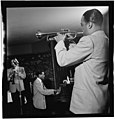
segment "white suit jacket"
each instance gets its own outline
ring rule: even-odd
[[[33,98],[33,104],[35,108],[42,109],[46,109],[46,104],[45,95],[50,95],[54,94],[54,89],[47,89],[42,82],[43,81],[39,78],[38,78],[34,81],[33,86],[33,95],[34,93]]]
[[[99,84],[99,82],[104,82],[106,74],[107,74],[108,67],[108,63],[109,43],[108,39],[104,32],[100,30],[101,31],[96,31],[96,32],[90,35],[82,37],[78,43],[79,44],[74,45],[74,47],[71,47],[71,49],[67,51],[64,45],[64,42],[62,41],[58,42],[56,46],[55,46],[57,61],[60,66],[66,66],[76,64],[78,64],[75,69],[74,79],[74,83],[72,95],[71,99],[70,110],[71,111],[76,114],[84,114],[95,113],[99,113],[103,112],[104,108],[105,108],[108,96],[108,85],[107,83]]]

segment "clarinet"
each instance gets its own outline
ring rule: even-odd
[[[15,84],[14,80],[15,74],[14,70],[13,72],[10,76],[10,82],[12,82],[12,84]]]

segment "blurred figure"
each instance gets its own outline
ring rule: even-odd
[[[60,93],[61,89],[59,88],[58,90],[52,89],[47,89],[43,83],[44,78],[45,80],[45,76],[44,72],[40,71],[39,70],[36,74],[36,78],[33,84],[33,104],[36,109],[37,109],[36,112],[37,116],[47,116],[47,112],[46,114],[47,110],[46,103],[45,95],[56,95]]]
[[[26,78],[26,74],[24,68],[25,67],[20,67],[19,64],[18,60],[15,58],[16,59],[12,59],[11,62],[12,67],[7,70],[7,76],[9,83],[9,92],[11,92],[13,102],[14,106],[14,110],[11,111],[14,111],[14,114],[19,114],[19,115],[23,113],[22,110],[22,106],[24,105],[25,101],[24,91],[25,91],[23,80],[24,79]]]
[[[68,66],[77,65],[75,68],[74,80],[74,84],[72,94],[71,102],[70,107],[70,111],[74,113],[75,114],[101,114],[105,113],[106,114],[108,110],[108,101],[109,97],[108,88],[108,79],[107,75],[108,71],[109,54],[109,40],[102,29],[101,28],[103,20],[103,16],[99,10],[95,9],[91,9],[91,10],[86,11],[83,15],[81,19],[81,27],[83,31],[84,36],[80,39],[78,43],[71,47],[67,50],[64,43],[65,35],[59,34],[54,39],[58,42],[55,47],[57,60],[58,64],[62,67],[64,66]]]

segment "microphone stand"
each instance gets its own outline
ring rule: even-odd
[[[53,76],[54,80],[54,89],[57,89],[57,86],[56,77],[57,79],[56,74],[56,67],[55,60],[54,56],[55,58],[54,47],[54,41],[50,41],[51,54],[52,60],[52,65],[54,77]]]
[[[19,86],[19,93],[20,105],[20,114],[23,115],[22,104],[22,96],[20,84],[19,80],[18,78]]]
[[[23,115],[22,104],[22,96],[21,91],[19,91],[19,95],[20,103],[20,114]],[[19,85],[20,85],[20,84],[19,83]]]

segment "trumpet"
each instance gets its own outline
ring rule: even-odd
[[[36,32],[36,36],[40,40],[46,38],[47,39],[47,41],[50,41],[51,39],[50,38],[52,38],[58,35],[58,33],[63,34],[63,35],[66,35],[66,38],[67,40],[70,40],[70,41],[76,38],[76,37],[80,37],[83,36],[83,32],[77,32],[77,33],[75,31],[70,31],[69,29],[61,29],[61,31],[60,32],[49,32],[49,33],[43,33],[39,30]],[[53,40],[53,39],[52,40]]]

